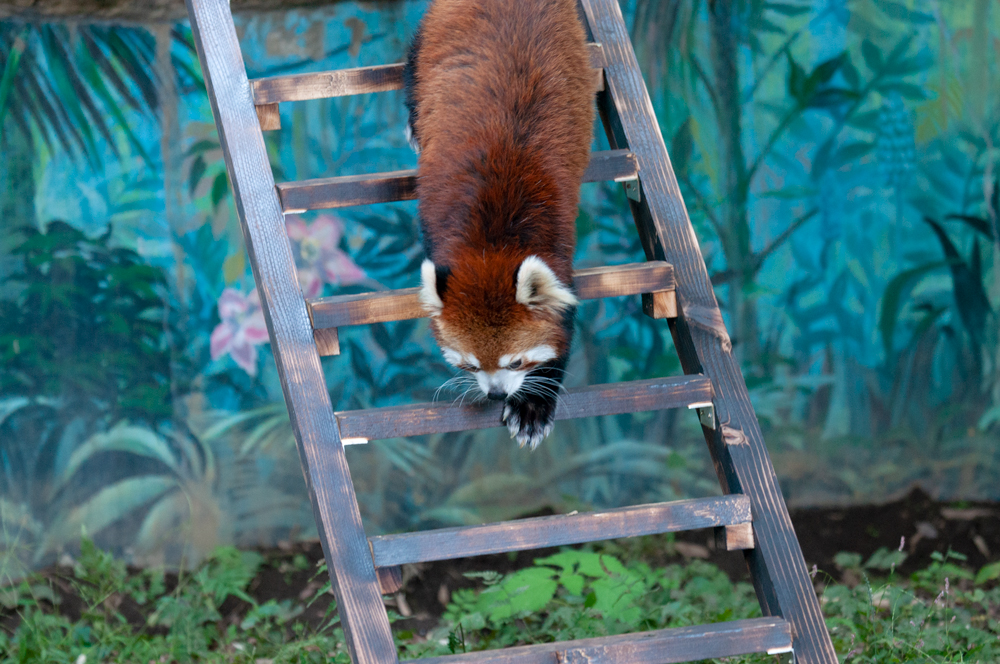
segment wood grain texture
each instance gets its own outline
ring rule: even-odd
[[[388,322],[428,317],[418,300],[419,288],[404,289],[313,299],[309,303],[313,323],[317,329]],[[673,289],[673,274],[671,266],[664,262],[650,262],[581,269],[574,272],[574,284],[579,298],[583,300],[642,294],[647,292]]]
[[[339,412],[335,414],[342,438],[359,438],[374,440],[499,427],[503,404],[499,402],[462,406],[447,402],[429,403]],[[559,403],[555,419],[561,420],[687,407],[692,404],[713,400],[712,382],[701,376],[681,376],[584,387],[566,391]]]
[[[643,293],[642,300],[643,312],[648,316],[655,319],[677,318],[677,313],[676,292],[672,291],[662,291],[651,293]]]
[[[779,618],[765,617],[697,626],[676,628],[613,636],[508,648],[409,661],[425,664],[668,664],[757,653],[776,652],[787,649],[791,642],[789,623]]]
[[[453,559],[513,551],[519,551],[612,539],[690,530],[735,524],[748,524],[751,518],[749,501],[745,496],[731,495],[635,506],[578,514],[549,516],[474,526],[449,528],[369,538],[376,568],[413,563]]]
[[[328,567],[350,655],[355,664],[383,664],[396,662],[396,651],[363,527],[351,478],[333,414],[305,303],[302,297],[267,154],[250,91],[228,0],[187,0],[191,25],[219,135],[230,181],[285,398]]]
[[[277,187],[283,210],[288,213],[310,210],[329,209],[416,199],[417,170],[411,169],[391,172],[315,179],[293,182],[279,183]],[[613,150],[593,153],[583,178],[583,182],[622,181],[637,178],[637,166],[634,157],[626,150]]]
[[[253,91],[254,103],[257,105],[338,97],[402,89],[403,83],[403,63],[390,64],[339,70],[263,78],[250,81]]]
[[[721,526],[715,529],[715,537],[716,547],[721,550],[729,551],[742,550],[748,550],[754,548],[754,537],[752,523],[747,522],[741,524]]]
[[[336,328],[318,328],[314,330],[314,337],[316,344],[318,354],[322,357],[340,355],[339,335]]]
[[[383,595],[389,595],[394,594],[400,590],[403,585],[401,568],[397,566],[385,567],[377,568],[376,571],[380,586],[380,590]]]
[[[604,47],[607,90],[598,96],[598,104],[612,147],[632,149],[640,165],[641,201],[630,203],[648,259],[671,261],[677,271],[678,317],[669,323],[685,372],[709,375],[717,389],[716,410],[721,427],[703,430],[726,493],[745,493],[752,501],[757,547],[745,553],[764,613],[784,616],[791,624],[799,664],[835,664],[837,659],[788,514],[738,363],[733,356],[712,286],[692,227],[616,0],[581,0],[593,35]],[[746,443],[726,446],[721,435],[726,428],[740,433]]]
[[[262,131],[269,131],[280,130],[281,126],[279,108],[279,104],[256,105],[255,107],[260,127]]]
[[[371,174],[313,179],[296,182],[278,183],[277,188],[283,210],[287,213],[298,213],[309,210],[331,209],[416,199],[417,170],[413,169],[396,171]]]
[[[383,65],[313,73],[279,76],[251,80],[254,102],[257,105],[337,97],[396,90],[403,88],[403,62]],[[591,59],[591,66],[598,70],[603,66],[604,57],[601,46],[593,43],[588,45]],[[595,71],[595,81],[604,79],[599,70]]]

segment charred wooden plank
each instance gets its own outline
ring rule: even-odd
[[[313,323],[317,329],[370,324],[420,318],[428,316],[418,300],[419,287],[404,289],[322,298],[309,301]],[[574,284],[579,298],[583,300],[632,295],[669,290],[673,288],[672,270],[670,264],[660,261],[582,269],[574,272]]]
[[[503,403],[493,401],[483,405],[458,405],[447,402],[428,403],[339,412],[335,414],[342,439],[358,439],[373,440],[500,427]],[[711,381],[701,376],[689,375],[612,384],[596,385],[570,390],[563,395],[556,412],[556,419],[560,420],[687,407],[713,400],[713,390]]]
[[[620,538],[746,524],[751,520],[749,500],[744,496],[730,495],[627,507],[579,514],[549,516],[474,526],[450,528],[373,537],[369,539],[376,568],[399,566],[403,564],[453,559],[513,551],[528,550]]]
[[[315,179],[293,182],[279,183],[277,187],[283,210],[287,213],[299,213],[309,210],[330,209],[417,199],[417,169],[389,172]],[[638,171],[635,159],[627,150],[611,150],[593,153],[583,179],[584,182],[612,181],[624,181],[636,178]]]
[[[331,71],[270,77],[252,80],[251,85],[255,105],[275,104],[281,102],[300,101],[397,90],[403,88],[403,63],[390,64]],[[597,69],[603,67],[604,57],[600,44],[588,44],[592,68]],[[601,73],[595,72],[595,79]]]
[[[791,651],[790,625],[780,617],[765,617],[695,626],[674,628],[622,635],[515,647],[416,660],[423,664],[669,664],[758,653],[778,654]]]

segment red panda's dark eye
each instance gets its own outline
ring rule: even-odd
[[[519,360],[515,360],[508,365],[506,369],[512,370],[516,370],[520,368],[522,364],[522,361],[518,359]]]
[[[462,364],[457,366],[457,368],[463,371],[474,372],[476,371],[476,368],[470,365],[466,364]]]

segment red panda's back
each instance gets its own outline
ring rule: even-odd
[[[510,201],[526,201],[535,208],[544,207],[550,223],[523,235],[555,248],[557,254],[572,253],[579,184],[588,161],[592,127],[593,87],[583,29],[577,16],[575,0],[435,0],[422,21],[414,96],[419,111],[415,128],[421,147],[419,192],[422,222],[445,254],[449,238],[458,243],[494,241],[510,230],[511,216],[525,216]],[[486,206],[491,213],[468,222],[468,211]],[[565,260],[555,257],[559,274],[571,268]],[[479,223],[473,230],[462,225],[468,223]]]

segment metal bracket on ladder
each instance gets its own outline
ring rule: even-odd
[[[639,182],[637,178],[625,180],[624,185],[627,198],[636,202],[641,202],[641,191]]]
[[[716,428],[716,419],[714,413],[714,405],[710,402],[703,402],[689,405],[688,408],[696,410],[701,424],[704,427],[713,430]]]
[[[794,650],[790,647],[783,647],[781,648],[774,648],[767,651],[767,654],[775,656],[778,664],[795,664]]]

